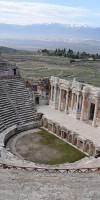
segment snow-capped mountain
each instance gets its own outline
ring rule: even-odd
[[[100,38],[100,29],[99,27],[97,28],[88,27],[87,25],[83,24],[84,25],[74,24],[76,25],[69,24],[63,25],[65,24],[59,24],[55,23],[53,24],[36,24],[23,26],[6,24],[0,24],[0,38],[22,38],[30,39],[39,38],[58,38],[75,39],[82,39],[99,40]]]
[[[53,24],[37,24],[21,26],[20,25],[0,24],[0,46],[5,46],[14,48],[21,49],[35,50],[45,48],[49,49],[62,48],[67,48],[65,49],[71,48],[76,51],[84,51],[97,53],[100,52],[100,27],[94,28],[95,27],[90,27],[84,24],[74,24],[76,25],[70,24],[59,24],[55,23]]]

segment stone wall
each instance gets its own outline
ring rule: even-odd
[[[14,135],[15,135],[21,132],[29,130],[34,128],[38,128],[41,127],[42,123],[41,125],[41,121],[36,121],[38,122],[33,122],[22,125],[19,126],[15,125],[11,127],[10,127],[2,132],[0,135],[0,151],[2,151],[2,150],[6,144],[6,143],[9,139],[11,137]]]
[[[50,132],[53,133],[62,138],[67,142],[72,145],[76,148],[77,148],[81,151],[91,156],[94,156],[98,153],[96,152],[100,152],[100,148],[95,146],[92,141],[80,136],[79,134],[73,131],[69,130],[57,123],[53,121],[52,121],[45,116],[42,116],[43,126],[46,129]]]
[[[1,58],[0,63],[0,78],[3,77],[16,76],[20,75],[19,74],[19,68],[15,65],[11,63],[7,62],[9,61],[3,60]]]
[[[40,79],[34,86],[33,84],[34,96],[34,100],[35,104],[44,105],[48,105],[49,104],[50,94],[50,82],[48,78],[42,78],[44,79]]]

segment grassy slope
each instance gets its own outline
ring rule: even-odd
[[[19,66],[22,76],[26,77],[24,78],[32,79],[36,80],[36,79],[45,77],[49,77],[53,75],[55,76],[59,76],[63,77],[67,79],[73,79],[75,76],[79,82],[80,81],[94,85],[100,87],[100,62],[98,61],[89,62],[89,61],[82,62],[76,63],[70,63],[69,59],[67,58],[59,57],[55,57],[45,56],[39,55],[34,52],[20,51],[15,52],[10,51],[12,52],[4,53],[3,52],[3,57],[14,63],[15,63]]]

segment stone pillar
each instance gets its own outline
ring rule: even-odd
[[[57,88],[55,85],[54,90],[54,102],[56,102],[56,98]]]
[[[96,119],[98,106],[98,99],[96,99],[95,105],[94,116],[92,126],[95,127],[96,125]]]
[[[89,145],[89,153],[88,151],[89,155],[93,156],[94,151],[94,147],[93,142],[90,142]]]
[[[53,85],[51,85],[51,102],[53,99]]]
[[[59,96],[59,101],[58,110],[60,110],[61,106],[61,89],[59,88],[60,89]]]
[[[56,107],[56,98],[57,90],[57,86],[55,86],[54,89],[54,99],[55,109]]]
[[[70,143],[74,144],[74,135],[72,131],[72,142]]]
[[[81,139],[77,138],[77,148],[81,147],[80,146],[80,140]]]
[[[83,93],[83,99],[82,104],[81,115],[80,120],[83,121],[84,119],[84,109],[85,97],[85,93]]]
[[[79,100],[79,92],[77,95],[77,102],[76,107],[76,111],[78,114],[78,110]]]
[[[74,97],[74,93],[72,91],[72,95],[71,104],[71,109],[73,109]]]
[[[43,127],[45,127],[45,119],[41,119],[43,120]]]
[[[83,152],[86,152],[86,139],[83,144]]]
[[[52,128],[52,132],[55,133],[55,123],[53,121]]]
[[[61,130],[61,138],[63,138],[63,130]]]
[[[67,89],[66,93],[67,91],[66,97],[66,101],[65,108],[65,112],[68,113],[68,101],[69,91]]]

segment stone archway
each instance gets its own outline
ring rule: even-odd
[[[66,138],[66,132],[64,132],[64,138]]]
[[[79,140],[79,143],[78,148],[82,150],[83,150],[84,145],[83,141]]]

